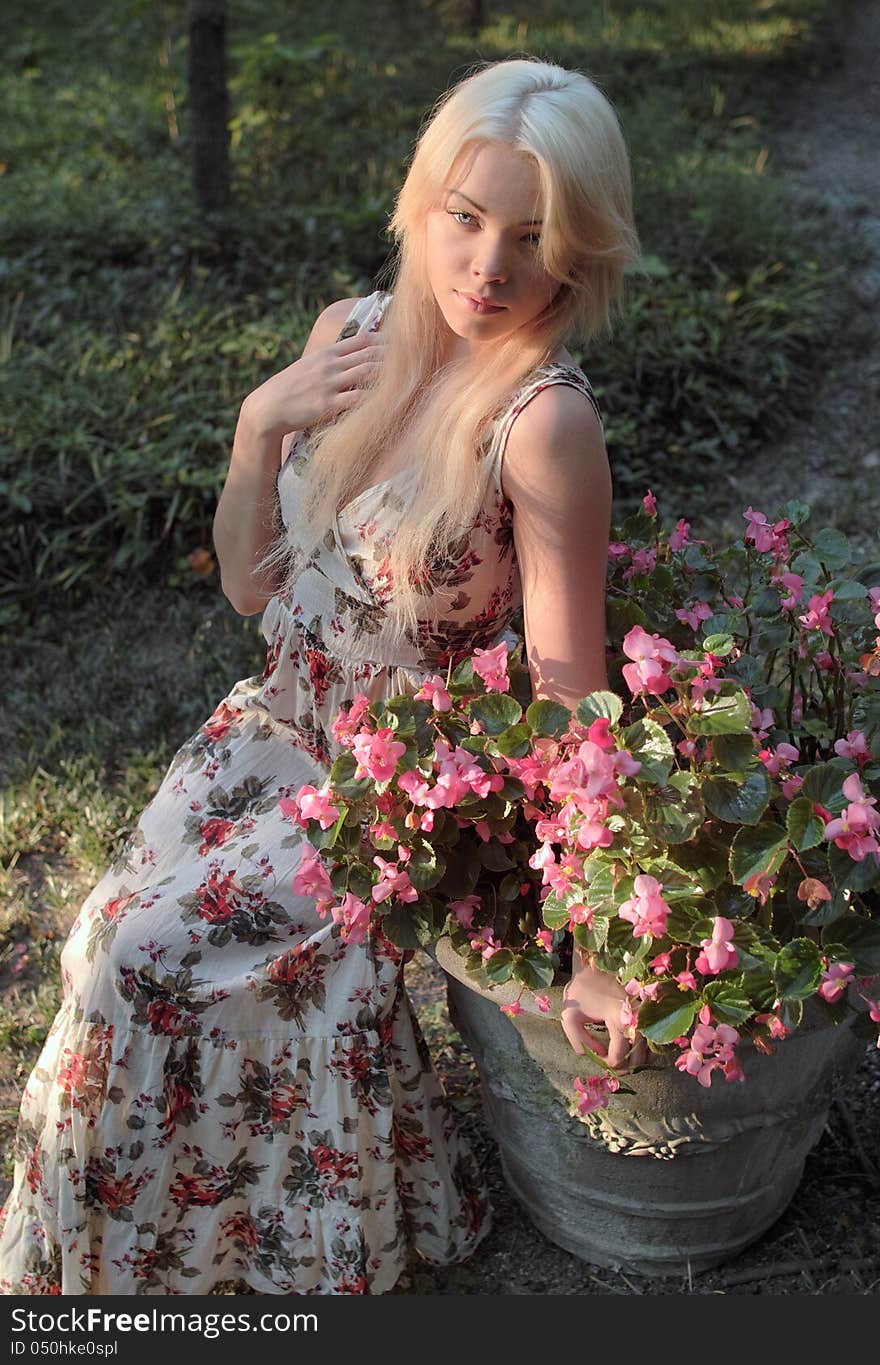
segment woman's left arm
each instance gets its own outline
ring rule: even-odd
[[[601,426],[589,398],[572,385],[556,384],[539,391],[516,418],[510,431],[502,468],[502,488],[514,508],[514,540],[522,585],[527,658],[534,696],[556,700],[573,710],[578,700],[591,691],[608,687],[605,659],[605,594],[612,493],[612,482]]]
[[[577,701],[591,691],[608,688],[605,658],[605,593],[612,493],[612,482],[601,426],[589,399],[570,385],[555,385],[540,391],[516,418],[509,435],[502,470],[502,488],[514,507],[514,540],[522,583],[526,650],[534,697],[554,699],[574,711]],[[644,1057],[644,1043],[623,1030],[619,1007],[627,998],[615,977],[597,970],[580,958],[565,993],[561,1025],[573,1049],[582,1054],[585,1044],[605,1056],[610,1065],[636,1064]],[[590,1022],[603,1022],[609,1033],[608,1050],[589,1030]]]

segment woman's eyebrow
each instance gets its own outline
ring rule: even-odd
[[[469,203],[479,212],[486,213],[485,209],[459,190],[455,189],[448,192],[450,195],[455,194]],[[542,225],[543,219],[532,219],[528,220],[524,220],[517,226],[538,226]]]

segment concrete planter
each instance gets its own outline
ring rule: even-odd
[[[651,1069],[625,1079],[635,1094],[612,1096],[610,1105],[582,1121],[566,1112],[574,1078],[596,1069],[572,1051],[559,1024],[563,988],[550,988],[551,1010],[545,1016],[523,995],[525,1014],[512,1020],[497,1007],[518,997],[519,985],[490,988],[485,979],[471,976],[446,938],[436,944],[436,960],[446,973],[450,1017],[474,1055],[480,1073],[485,1110],[499,1148],[506,1180],[534,1223],[552,1242],[594,1264],[632,1270],[645,1276],[673,1274],[715,1266],[756,1240],[784,1212],[801,1179],[805,1158],[822,1133],[835,1084],[856,1067],[865,1047],[853,1033],[854,1015],[838,1026],[828,1025],[818,1009],[805,1009],[805,1023],[768,1057],[743,1044],[738,1050],[746,1083],[727,1083],[717,1076],[708,1090],[674,1068],[671,1060],[654,1058]]]

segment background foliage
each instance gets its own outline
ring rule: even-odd
[[[0,489],[14,515],[13,531],[0,542],[0,624],[23,623],[47,588],[72,602],[115,575],[129,585],[137,571],[202,594],[218,590],[217,574],[195,574],[187,555],[211,548],[210,529],[240,402],[250,389],[297,356],[317,311],[333,298],[370,291],[390,251],[386,222],[422,119],[436,97],[476,61],[527,53],[582,67],[597,79],[618,107],[631,150],[645,259],[611,340],[598,340],[582,359],[603,404],[619,502],[627,503],[644,487],[688,488],[690,513],[723,461],[740,458],[772,438],[810,392],[817,362],[815,338],[834,324],[835,281],[847,263],[820,261],[810,223],[793,219],[767,161],[764,133],[779,83],[821,68],[823,25],[842,0],[567,0],[487,5],[487,23],[475,39],[464,31],[460,0],[336,0],[331,8],[311,0],[232,0],[228,13],[235,208],[221,223],[199,224],[192,206],[187,143],[185,6],[181,0],[83,0],[73,14],[64,0],[8,0],[2,16],[3,202],[0,314]]]

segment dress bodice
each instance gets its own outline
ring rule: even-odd
[[[268,649],[266,669],[253,693],[253,703],[265,707],[274,723],[286,728],[291,739],[325,765],[339,752],[330,734],[330,722],[341,705],[362,690],[373,699],[419,688],[423,677],[456,665],[476,648],[492,648],[506,635],[511,617],[523,601],[513,535],[513,509],[501,490],[501,467],[508,434],[517,414],[543,388],[560,382],[578,387],[597,406],[587,378],[578,368],[551,362],[529,373],[495,418],[483,449],[484,493],[476,518],[463,532],[447,562],[431,569],[447,600],[442,616],[419,621],[417,635],[401,642],[390,613],[392,589],[388,573],[389,548],[403,510],[407,468],[368,488],[342,508],[316,550],[301,563],[283,591],[268,602],[261,622]],[[289,533],[298,480],[308,458],[307,435],[299,434],[278,474],[281,519]],[[392,295],[378,291],[355,304],[339,339],[361,328],[377,330]]]

